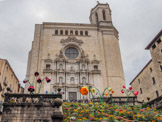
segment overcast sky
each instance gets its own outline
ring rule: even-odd
[[[0,0],[0,58],[7,59],[21,83],[21,85],[24,78],[25,78],[27,65],[28,53],[30,51],[34,33],[34,24],[40,24],[43,22],[56,22],[79,23],[90,23],[89,18],[90,10],[97,4],[95,0]],[[112,12],[113,25],[116,27],[119,32],[119,39],[122,58],[125,76],[127,86],[131,80],[135,77],[151,58],[149,51],[144,49],[147,45],[156,35],[162,28],[162,0],[97,0],[101,3],[108,3]]]

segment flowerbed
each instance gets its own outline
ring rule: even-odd
[[[141,108],[141,106],[128,106],[130,107],[123,106],[111,105],[104,103],[95,103],[91,102],[87,104],[83,103],[65,103],[63,104],[64,122],[80,122],[84,121],[88,122],[93,121],[100,122],[98,121],[105,122],[125,122],[133,120],[132,121],[132,122],[137,121],[135,122],[142,121],[150,121],[158,122],[162,121],[162,111],[159,111],[154,108],[155,109],[148,108],[150,107],[145,108]]]

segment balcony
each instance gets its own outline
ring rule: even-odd
[[[43,69],[43,73],[53,73],[53,70],[51,69]]]

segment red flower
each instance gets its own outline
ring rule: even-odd
[[[122,91],[121,89],[121,93],[124,93],[123,89]]]
[[[27,83],[29,81],[25,80],[24,79],[23,83]]]
[[[123,88],[126,88],[124,85]]]
[[[129,87],[129,90],[132,90],[132,87]]]
[[[138,95],[138,91],[134,91],[134,95],[137,96]]]
[[[51,79],[50,80],[47,76],[46,78],[46,82],[48,83],[52,80]]]
[[[36,72],[34,74],[36,77],[40,75],[38,74],[40,73]]]
[[[34,92],[34,86],[29,86],[28,91],[30,92]]]
[[[37,81],[37,83],[41,83],[42,82],[41,78],[38,78]]]

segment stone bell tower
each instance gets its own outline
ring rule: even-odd
[[[99,3],[91,10],[90,14],[90,18],[89,16],[91,24],[94,24],[99,26],[103,25],[104,26],[108,25],[107,26],[109,25],[110,27],[112,24],[111,11],[108,4],[103,4]]]
[[[120,96],[123,94],[120,94],[120,90],[125,83],[124,75],[121,57],[119,43],[118,36],[118,32],[114,26],[113,27],[111,15],[111,11],[108,4],[102,4],[98,2],[98,4],[93,8],[91,10],[89,19],[90,19],[91,24],[97,26],[97,32],[98,38],[97,38],[99,42],[100,54],[102,61],[102,73],[104,82],[104,86],[107,86],[112,87],[115,92],[115,96]]]

